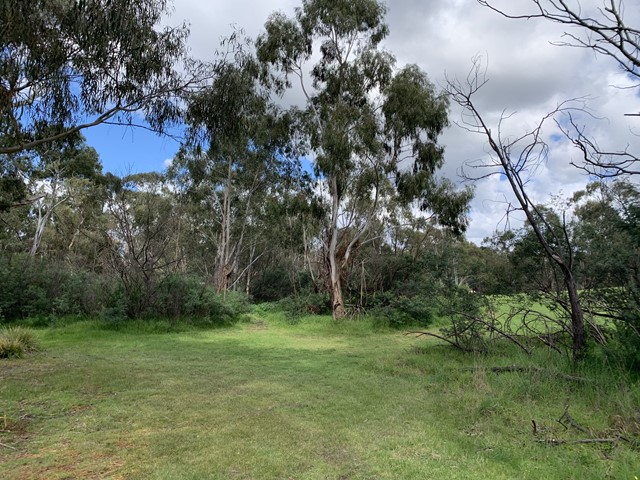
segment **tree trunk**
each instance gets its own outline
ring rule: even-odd
[[[576,284],[571,272],[564,271],[564,279],[569,299],[571,322],[571,329],[573,353],[574,359],[579,359],[584,356],[586,344],[586,336],[584,320],[584,315],[579,298]]]
[[[228,161],[228,171],[221,209],[222,218],[221,219],[221,230],[218,247],[215,277],[216,287],[216,292],[226,295],[229,285],[229,277],[231,272],[230,261],[230,243],[231,237],[230,233],[231,225],[231,198],[232,176],[232,162]]]
[[[339,320],[346,317],[347,313],[344,305],[341,286],[340,278],[338,273],[337,279],[334,281],[332,278],[332,316],[335,321]]]
[[[36,229],[30,252],[31,258],[35,257],[39,249],[43,235],[52,212],[61,202],[56,202],[57,198],[59,180],[57,176],[53,177],[51,192],[48,196],[45,194],[44,198],[38,200]]]
[[[340,320],[346,316],[346,310],[344,304],[340,279],[341,259],[337,258],[338,229],[337,222],[338,218],[339,202],[337,180],[334,175],[330,181],[330,188],[332,200],[332,209],[329,246],[328,253],[329,278],[330,282],[332,307],[332,316],[335,321]]]

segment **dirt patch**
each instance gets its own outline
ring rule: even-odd
[[[23,464],[26,460],[30,465],[22,465],[8,472],[7,480],[64,479],[122,479],[126,477],[118,473],[125,464],[122,460],[109,454],[97,453],[86,455],[79,451],[72,448],[66,442],[60,445],[42,449],[36,453],[23,453],[13,456]]]

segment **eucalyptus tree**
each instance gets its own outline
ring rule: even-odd
[[[205,69],[187,58],[185,44],[188,32],[184,25],[174,28],[161,26],[161,22],[168,10],[168,0],[37,0],[21,1],[1,0],[0,8],[0,166],[2,170],[12,169],[9,155],[49,144],[90,127],[103,123],[136,124],[135,111],[145,120],[145,127],[161,132],[180,115],[180,98],[184,92],[194,88],[205,75]],[[21,201],[20,185],[15,180],[15,172],[9,172],[12,176],[0,184],[15,205]]]
[[[227,44],[234,58],[220,63],[216,70],[216,76],[208,87],[189,98],[186,120],[188,124],[188,139],[175,159],[171,170],[176,182],[189,200],[205,208],[195,233],[208,245],[212,245],[216,252],[213,273],[217,292],[226,292],[235,282],[233,277],[241,273],[240,260],[246,246],[255,253],[255,242],[248,242],[247,238],[260,217],[259,212],[266,195],[278,195],[278,190],[288,188],[285,179],[297,174],[299,163],[292,155],[290,147],[291,117],[283,114],[270,100],[270,92],[259,84],[256,63],[235,38]],[[249,254],[245,270],[256,261],[255,255]]]
[[[86,144],[83,137],[79,134],[68,136],[61,140],[40,145],[34,149],[35,156],[29,176],[28,183],[31,197],[35,199],[32,205],[32,214],[35,220],[35,229],[31,246],[29,253],[32,258],[38,253],[44,232],[56,209],[69,200],[71,196],[70,182],[73,183],[74,178],[91,182],[101,175],[101,165],[97,152]]]
[[[326,228],[325,250],[328,275],[328,287],[332,297],[333,318],[338,319],[346,315],[341,282],[341,271],[360,242],[384,199],[399,194],[406,202],[419,198],[424,206],[436,209],[440,222],[459,231],[465,228],[464,214],[471,194],[467,191],[457,194],[450,187],[436,182],[433,172],[443,164],[443,150],[437,143],[438,136],[447,125],[448,99],[436,91],[424,72],[413,64],[394,72],[394,56],[380,48],[380,42],[389,34],[384,19],[386,8],[376,0],[304,0],[293,19],[281,13],[273,13],[265,24],[265,31],[257,40],[258,57],[264,66],[264,74],[283,89],[293,87],[293,81],[299,82],[304,101],[303,112],[303,131],[315,158],[316,173],[326,186],[330,214]]]

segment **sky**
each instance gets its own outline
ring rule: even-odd
[[[562,101],[580,97],[593,116],[580,119],[587,132],[593,135],[602,147],[640,151],[640,117],[628,117],[623,114],[640,112],[640,88],[628,88],[634,84],[610,59],[595,55],[590,50],[556,46],[566,29],[542,20],[514,20],[504,18],[473,0],[387,0],[389,33],[383,47],[395,55],[398,67],[416,63],[439,89],[444,89],[448,79],[464,80],[471,68],[474,57],[481,56],[489,82],[476,94],[476,105],[495,133],[502,116],[501,132],[507,138],[521,135],[532,128]],[[190,25],[189,47],[193,56],[202,60],[212,60],[221,38],[230,35],[234,28],[242,28],[250,38],[259,35],[270,13],[279,10],[290,16],[301,2],[294,0],[175,0],[168,24],[178,25],[185,21]],[[179,147],[178,142],[169,138],[160,138],[144,130],[103,125],[85,131],[88,143],[98,150],[105,170],[119,174],[164,169]],[[580,160],[580,153],[553,127],[544,132],[550,148],[547,161],[537,167],[528,186],[533,200],[542,203],[569,197],[592,180],[570,162]],[[516,213],[506,217],[507,207],[513,198],[504,179],[498,175],[474,182],[476,194],[472,204],[467,239],[478,244],[496,231],[519,226],[522,220]],[[459,174],[466,163],[487,160],[488,146],[485,138],[457,126],[463,119],[461,109],[452,104],[450,115],[451,125],[439,140],[445,148],[445,165],[440,173],[461,185],[468,184]],[[492,3],[514,14],[532,12],[533,2],[528,0],[496,0]],[[625,17],[629,24],[640,25],[640,8],[631,8],[638,0],[626,1]],[[602,5],[602,0],[582,0],[583,11]]]

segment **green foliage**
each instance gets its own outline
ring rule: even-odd
[[[121,1],[86,0],[80,2],[35,0],[26,2],[2,2],[3,28],[1,32],[0,75],[5,90],[0,107],[0,153],[16,152],[73,132],[81,118],[95,117],[99,123],[115,117],[124,122],[132,121],[132,110],[142,110],[146,120],[153,128],[160,129],[168,122],[176,119],[178,108],[176,98],[188,82],[175,68],[177,63],[185,59],[186,27],[161,29],[160,24],[168,8],[167,0],[143,0]],[[24,101],[25,95],[34,96],[30,101]]]
[[[392,283],[384,290],[368,297],[367,312],[392,328],[405,328],[411,326],[426,327],[432,323],[436,312],[437,298],[439,286],[437,276],[434,272],[426,267],[425,262],[413,262],[407,258],[399,259],[391,257],[388,260],[395,264],[395,272],[392,277]]]
[[[439,311],[440,315],[448,317],[451,325],[441,328],[442,335],[449,339],[452,344],[461,350],[469,352],[488,352],[487,344],[489,332],[486,325],[475,320],[481,314],[483,307],[487,306],[484,297],[471,292],[465,288],[449,287],[439,299]]]
[[[144,310],[139,310],[141,292],[136,290],[125,290],[123,283],[103,275],[99,275],[45,260],[16,257],[11,260],[0,258],[0,281],[4,287],[0,291],[0,318],[9,321],[42,318],[39,323],[45,325],[51,324],[66,316],[90,316],[97,315],[112,322],[122,322],[135,318],[169,318],[175,321],[203,322],[214,325],[221,325],[236,322],[242,313],[247,311],[249,303],[245,295],[230,292],[224,297],[216,293],[213,288],[197,277],[186,275],[167,275],[154,291],[152,299]],[[138,312],[137,316],[130,313]]]
[[[39,316],[89,315],[98,313],[107,302],[111,286],[104,278],[86,271],[74,269],[62,264],[19,256],[9,259],[0,257],[0,283],[3,287],[0,291],[0,314],[7,320],[13,320]]]
[[[389,291],[377,295],[373,300],[373,307],[367,311],[376,318],[379,324],[385,324],[390,327],[395,329],[406,328],[411,326],[422,327],[426,327],[430,325],[434,318],[434,297],[427,295],[418,295],[408,296],[400,295],[395,291]]]
[[[38,350],[38,344],[34,332],[27,328],[19,326],[11,326],[0,329],[0,359],[5,358],[21,358],[24,354]]]
[[[278,304],[285,312],[286,317],[289,323],[298,323],[302,317],[310,315],[324,315],[331,314],[331,303],[328,294],[307,292],[290,296],[279,301]]]
[[[249,306],[249,301],[245,294],[234,292],[228,292],[224,295],[216,293],[215,289],[196,276],[181,274],[171,274],[163,278],[159,286],[154,290],[152,300],[138,315],[132,316],[129,312],[136,311],[135,306],[141,302],[138,296],[129,294],[122,286],[115,290],[106,307],[101,313],[101,317],[115,323],[122,323],[134,319],[169,319],[174,323],[190,323],[214,325],[225,325],[237,322],[243,313],[247,313]]]
[[[288,258],[280,258],[278,263],[273,266],[266,266],[262,268],[261,272],[252,280],[250,293],[252,298],[257,302],[275,302],[293,296],[313,291],[314,287],[312,279],[308,271],[300,271],[299,266],[294,259]]]

